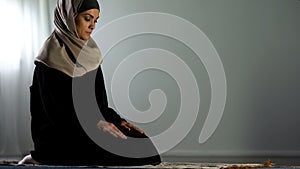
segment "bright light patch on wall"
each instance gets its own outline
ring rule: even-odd
[[[22,25],[22,15],[21,11],[22,11],[16,1],[7,0],[7,1],[0,0],[0,16],[2,16],[0,29],[1,35],[0,46],[1,50],[0,57],[0,68],[1,72],[8,72],[13,71],[18,69],[20,65],[21,56],[23,43],[24,41],[23,34],[24,34]]]

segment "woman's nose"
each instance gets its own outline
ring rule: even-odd
[[[90,29],[93,29],[91,30],[95,29],[95,25],[96,25],[93,21],[90,25]]]

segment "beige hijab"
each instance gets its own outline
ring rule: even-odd
[[[91,37],[87,42],[80,39],[77,33],[75,23],[75,18],[78,13],[77,12],[83,0],[58,0],[57,5],[55,9],[55,17],[54,21],[56,28],[49,38],[46,41],[36,59],[37,62],[41,62],[50,67],[58,70],[66,74],[71,77],[77,77],[81,76],[90,71],[94,70],[98,68],[102,61],[101,53],[95,41]]]

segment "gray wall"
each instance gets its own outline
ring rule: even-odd
[[[190,67],[198,83],[201,101],[197,119],[187,136],[176,146],[163,156],[190,156],[199,158],[203,157],[231,157],[235,156],[246,157],[294,157],[294,162],[300,161],[300,129],[298,125],[300,121],[300,51],[299,47],[300,41],[300,0],[294,0],[162,0],[116,0],[112,1],[100,0],[102,10],[100,19],[98,23],[98,30],[103,29],[106,24],[118,18],[131,14],[145,12],[158,12],[172,14],[189,21],[200,29],[211,41],[219,55],[224,67],[227,83],[227,98],[224,113],[219,125],[211,137],[203,145],[198,142],[199,135],[209,110],[211,95],[211,84],[205,66],[189,46],[173,38],[156,34],[144,34],[130,37],[117,44],[105,55],[103,66],[108,93],[110,97],[110,104],[115,107],[111,97],[111,82],[112,76],[118,64],[135,51],[148,48],[161,48],[172,52],[182,59]],[[129,96],[136,109],[144,111],[151,107],[147,99],[152,89],[160,89],[164,91],[168,102],[165,110],[160,118],[148,124],[141,123],[137,124],[145,130],[152,136],[159,134],[170,127],[178,115],[181,99],[178,85],[173,77],[160,70],[148,70],[140,73],[132,80],[129,92]],[[117,32],[110,31],[104,37],[114,37]],[[145,24],[150,21],[144,20]],[[101,40],[104,44],[106,39]],[[187,36],[191,32],[186,32]]]

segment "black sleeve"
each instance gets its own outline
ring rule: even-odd
[[[35,84],[38,89],[40,96],[40,101],[42,108],[43,106],[44,113],[50,123],[61,130],[67,131],[68,132],[81,130],[81,127],[76,115],[74,108],[72,96],[72,78],[61,72],[57,70],[48,67],[41,63],[36,63],[36,66],[34,74],[35,78]]]
[[[106,121],[113,123],[116,125],[120,125],[121,121],[125,121],[124,119],[120,117],[116,111],[108,106],[108,102],[107,97],[103,75],[101,68],[102,67],[99,67],[97,72],[95,84],[96,97],[98,105],[102,114]]]

